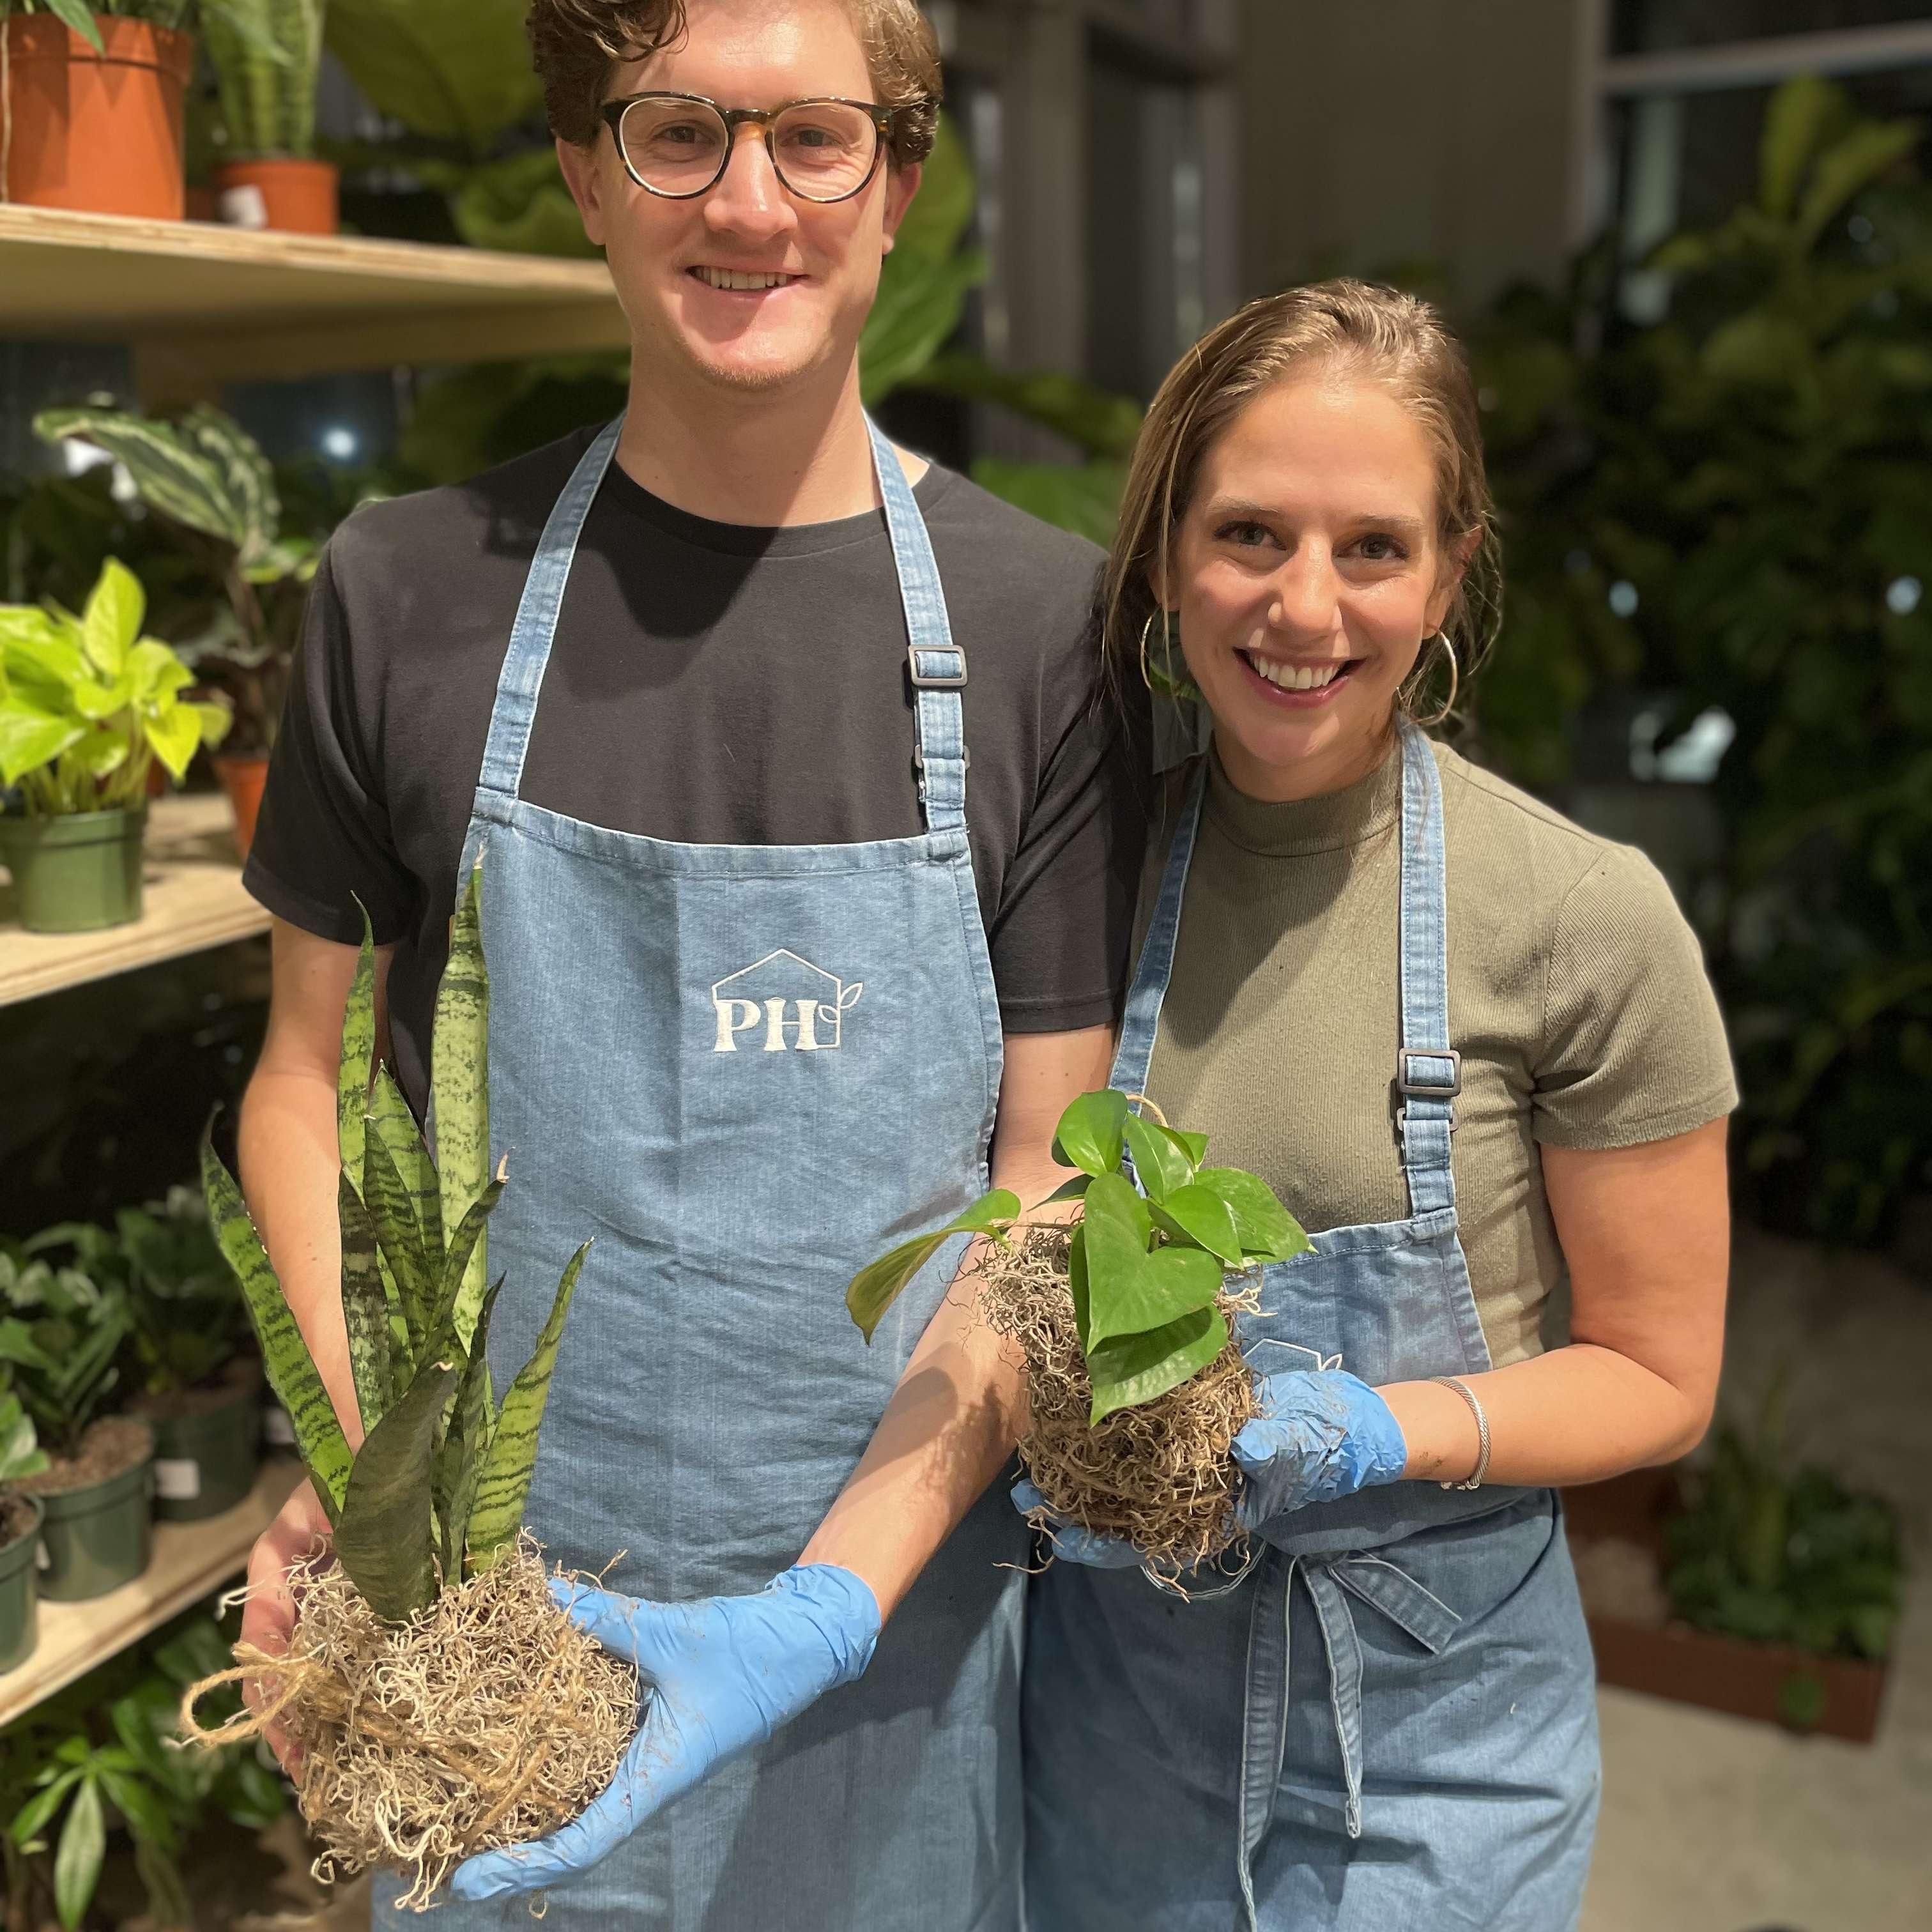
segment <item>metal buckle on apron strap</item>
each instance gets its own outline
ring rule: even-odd
[[[1348,1597],[1373,1606],[1433,1655],[1441,1654],[1461,1623],[1460,1616],[1398,1565],[1378,1554],[1345,1552],[1330,1556],[1283,1556],[1269,1566],[1258,1589],[1251,1625],[1245,1689],[1237,1870],[1250,1932],[1259,1932],[1251,1862],[1273,1821],[1286,1754],[1291,1660],[1291,1608],[1293,1584],[1299,1575],[1315,1612],[1328,1665],[1330,1706],[1345,1774],[1346,1829],[1351,1839],[1363,1835],[1363,1654]]]
[[[911,684],[915,691],[964,688],[968,683],[966,654],[963,648],[956,645],[939,646],[914,645],[908,647],[908,660]],[[956,661],[956,670],[922,671],[922,660],[937,663],[950,658]]]
[[[1461,1054],[1456,1049],[1418,1049],[1404,1047],[1397,1051],[1394,1090],[1399,1099],[1395,1113],[1398,1130],[1406,1130],[1408,1099],[1424,1099],[1449,1103],[1449,1129],[1453,1132],[1456,1130],[1457,1111],[1453,1102],[1463,1091]],[[1438,1067],[1446,1063],[1449,1072],[1446,1079],[1430,1072],[1426,1064],[1432,1062]],[[1420,1077],[1418,1077],[1417,1063],[1424,1063]]]

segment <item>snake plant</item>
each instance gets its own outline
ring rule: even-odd
[[[532,1357],[497,1405],[486,1360],[488,1326],[502,1280],[485,1288],[485,1226],[506,1186],[506,1168],[490,1171],[487,1087],[488,978],[480,939],[480,867],[459,908],[434,1015],[432,1065],[437,1151],[433,1157],[392,1074],[374,1059],[374,948],[368,925],[345,1015],[338,1086],[342,1301],[364,1443],[352,1454],[236,1181],[204,1136],[202,1178],[218,1238],[247,1299],[272,1387],[292,1419],[298,1448],[333,1528],[334,1552],[350,1580],[380,1617],[398,1623],[511,1551],[520,1528],[558,1343],[589,1243],[568,1264]]]
[[[1208,1138],[1136,1114],[1130,1096],[1106,1089],[1077,1097],[1060,1118],[1052,1151],[1057,1164],[1078,1171],[1051,1199],[1082,1201],[1082,1216],[1070,1235],[1068,1281],[1092,1392],[1091,1420],[1154,1400],[1208,1366],[1227,1347],[1230,1332],[1218,1303],[1226,1274],[1286,1261],[1312,1246],[1305,1232],[1260,1178],[1241,1169],[1204,1166]],[[946,1227],[902,1244],[860,1272],[848,1288],[848,1309],[869,1341],[886,1309],[946,1240],[963,1233],[985,1236],[1002,1245],[1022,1216],[1018,1198],[1008,1190],[988,1192]]]
[[[227,0],[219,9],[202,8],[202,37],[214,70],[231,152],[238,158],[310,158],[314,154],[316,94],[323,38],[325,0]]]

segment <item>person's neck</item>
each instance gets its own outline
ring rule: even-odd
[[[668,381],[639,359],[634,362],[628,415],[617,451],[617,462],[633,481],[680,509],[712,521],[766,528],[824,523],[862,514],[880,502],[856,364],[838,380],[796,382],[778,389],[736,394]]]
[[[1216,725],[1214,734],[1215,748],[1224,772],[1238,793],[1263,803],[1291,804],[1342,792],[1363,782],[1379,770],[1396,749],[1399,734],[1392,718],[1387,729],[1367,741],[1346,745],[1287,766],[1268,765],[1250,756],[1230,733]]]

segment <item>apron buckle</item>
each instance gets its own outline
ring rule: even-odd
[[[915,691],[964,689],[968,683],[966,654],[962,646],[950,644],[943,646],[914,644],[908,647],[908,660],[911,685]],[[951,658],[956,669],[923,670],[922,663],[939,664]]]

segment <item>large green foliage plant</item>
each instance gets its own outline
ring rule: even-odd
[[[70,1261],[56,1264],[38,1251],[38,1242],[0,1242],[0,1363],[10,1364],[20,1398],[46,1444],[56,1454],[69,1456],[122,1385],[119,1357],[130,1324],[125,1289],[107,1270],[90,1271]]]

